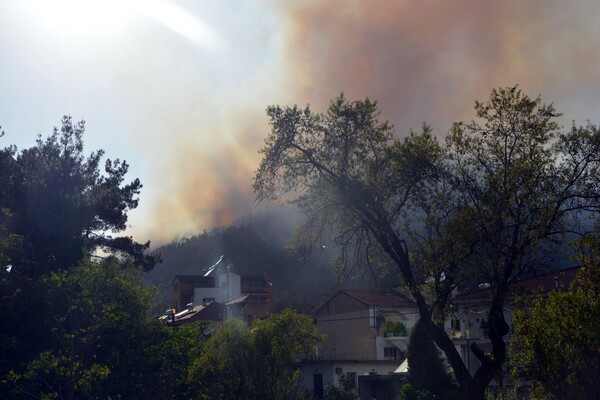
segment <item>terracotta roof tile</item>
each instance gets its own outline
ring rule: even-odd
[[[536,290],[540,290],[545,293],[558,287],[566,287],[574,280],[579,267],[573,267],[545,274],[522,279],[513,284],[510,291],[513,294],[522,294]],[[453,302],[466,302],[478,300],[484,300],[491,299],[493,294],[493,287],[488,287],[460,293],[453,298]]]
[[[405,295],[396,291],[389,290],[387,291],[353,290],[347,289],[342,289],[329,298],[326,302],[321,304],[314,309],[311,313],[317,313],[328,303],[335,297],[341,295],[346,295],[351,297],[358,301],[370,306],[376,306],[382,308],[411,308],[416,307],[416,303]]]

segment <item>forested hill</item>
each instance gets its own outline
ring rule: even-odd
[[[283,218],[282,214],[264,214],[259,216],[248,218],[234,226],[219,228],[190,237],[175,240],[156,249],[162,256],[163,262],[144,275],[147,282],[158,287],[161,296],[157,299],[157,307],[167,308],[170,302],[171,284],[175,275],[188,274],[204,274],[203,270],[214,264],[221,255],[225,255],[226,261],[232,271],[241,275],[259,275],[269,273],[273,286],[274,304],[276,311],[289,306],[299,311],[309,311],[339,287],[346,287],[360,285],[371,285],[367,282],[346,282],[336,285],[337,277],[331,265],[332,254],[325,250],[307,253],[299,250],[290,250],[289,241],[293,234],[293,228],[288,224],[282,223]]]

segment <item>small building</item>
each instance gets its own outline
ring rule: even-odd
[[[194,302],[194,289],[199,288],[214,288],[216,285],[216,277],[212,276],[194,275],[176,275],[172,281],[171,306],[176,310],[181,310],[185,308],[187,304]]]
[[[462,292],[454,296],[451,301],[454,311],[446,320],[445,327],[469,371],[474,374],[481,364],[477,358],[472,354],[471,346],[474,342],[484,351],[491,351],[491,342],[488,336],[487,322],[489,309],[495,289],[491,284],[483,283],[476,289]],[[512,320],[514,308],[514,301],[517,296],[530,294],[544,295],[553,290],[566,289],[575,278],[580,267],[573,267],[521,279],[512,285],[504,309],[506,322],[511,328],[509,334],[504,338],[507,345],[514,328]],[[504,374],[505,378],[510,374]]]
[[[204,275],[178,275],[174,277],[172,285],[172,306],[176,311],[186,308],[186,305],[191,303],[206,306],[214,302],[227,306],[227,315],[242,316],[250,322],[254,318],[265,318],[272,313],[273,305],[272,288],[268,273],[261,276],[241,276],[226,269],[215,269]]]
[[[328,385],[338,386],[340,377],[344,374],[358,391],[362,399],[394,399],[405,376],[395,372],[405,359],[405,355],[409,332],[419,319],[416,303],[407,295],[395,290],[382,291],[340,290],[325,302],[314,309],[312,313],[315,322],[327,337],[325,343],[318,347],[313,355],[299,364],[301,371],[300,386],[319,399]]]

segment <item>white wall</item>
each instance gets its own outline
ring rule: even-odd
[[[223,300],[220,302],[227,303],[241,296],[241,279],[240,275],[230,272],[221,274],[218,278],[219,285],[223,293]]]
[[[228,272],[221,274],[217,277],[216,282],[218,287],[208,288],[194,288],[193,302],[196,304],[202,304],[204,298],[213,298],[217,302],[225,304],[241,296],[241,277],[234,273]]]

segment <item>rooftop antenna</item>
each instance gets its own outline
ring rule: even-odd
[[[204,277],[206,277],[211,274],[218,265],[223,261],[224,257],[224,255],[221,255],[218,261],[208,269],[208,270],[204,275]]]

